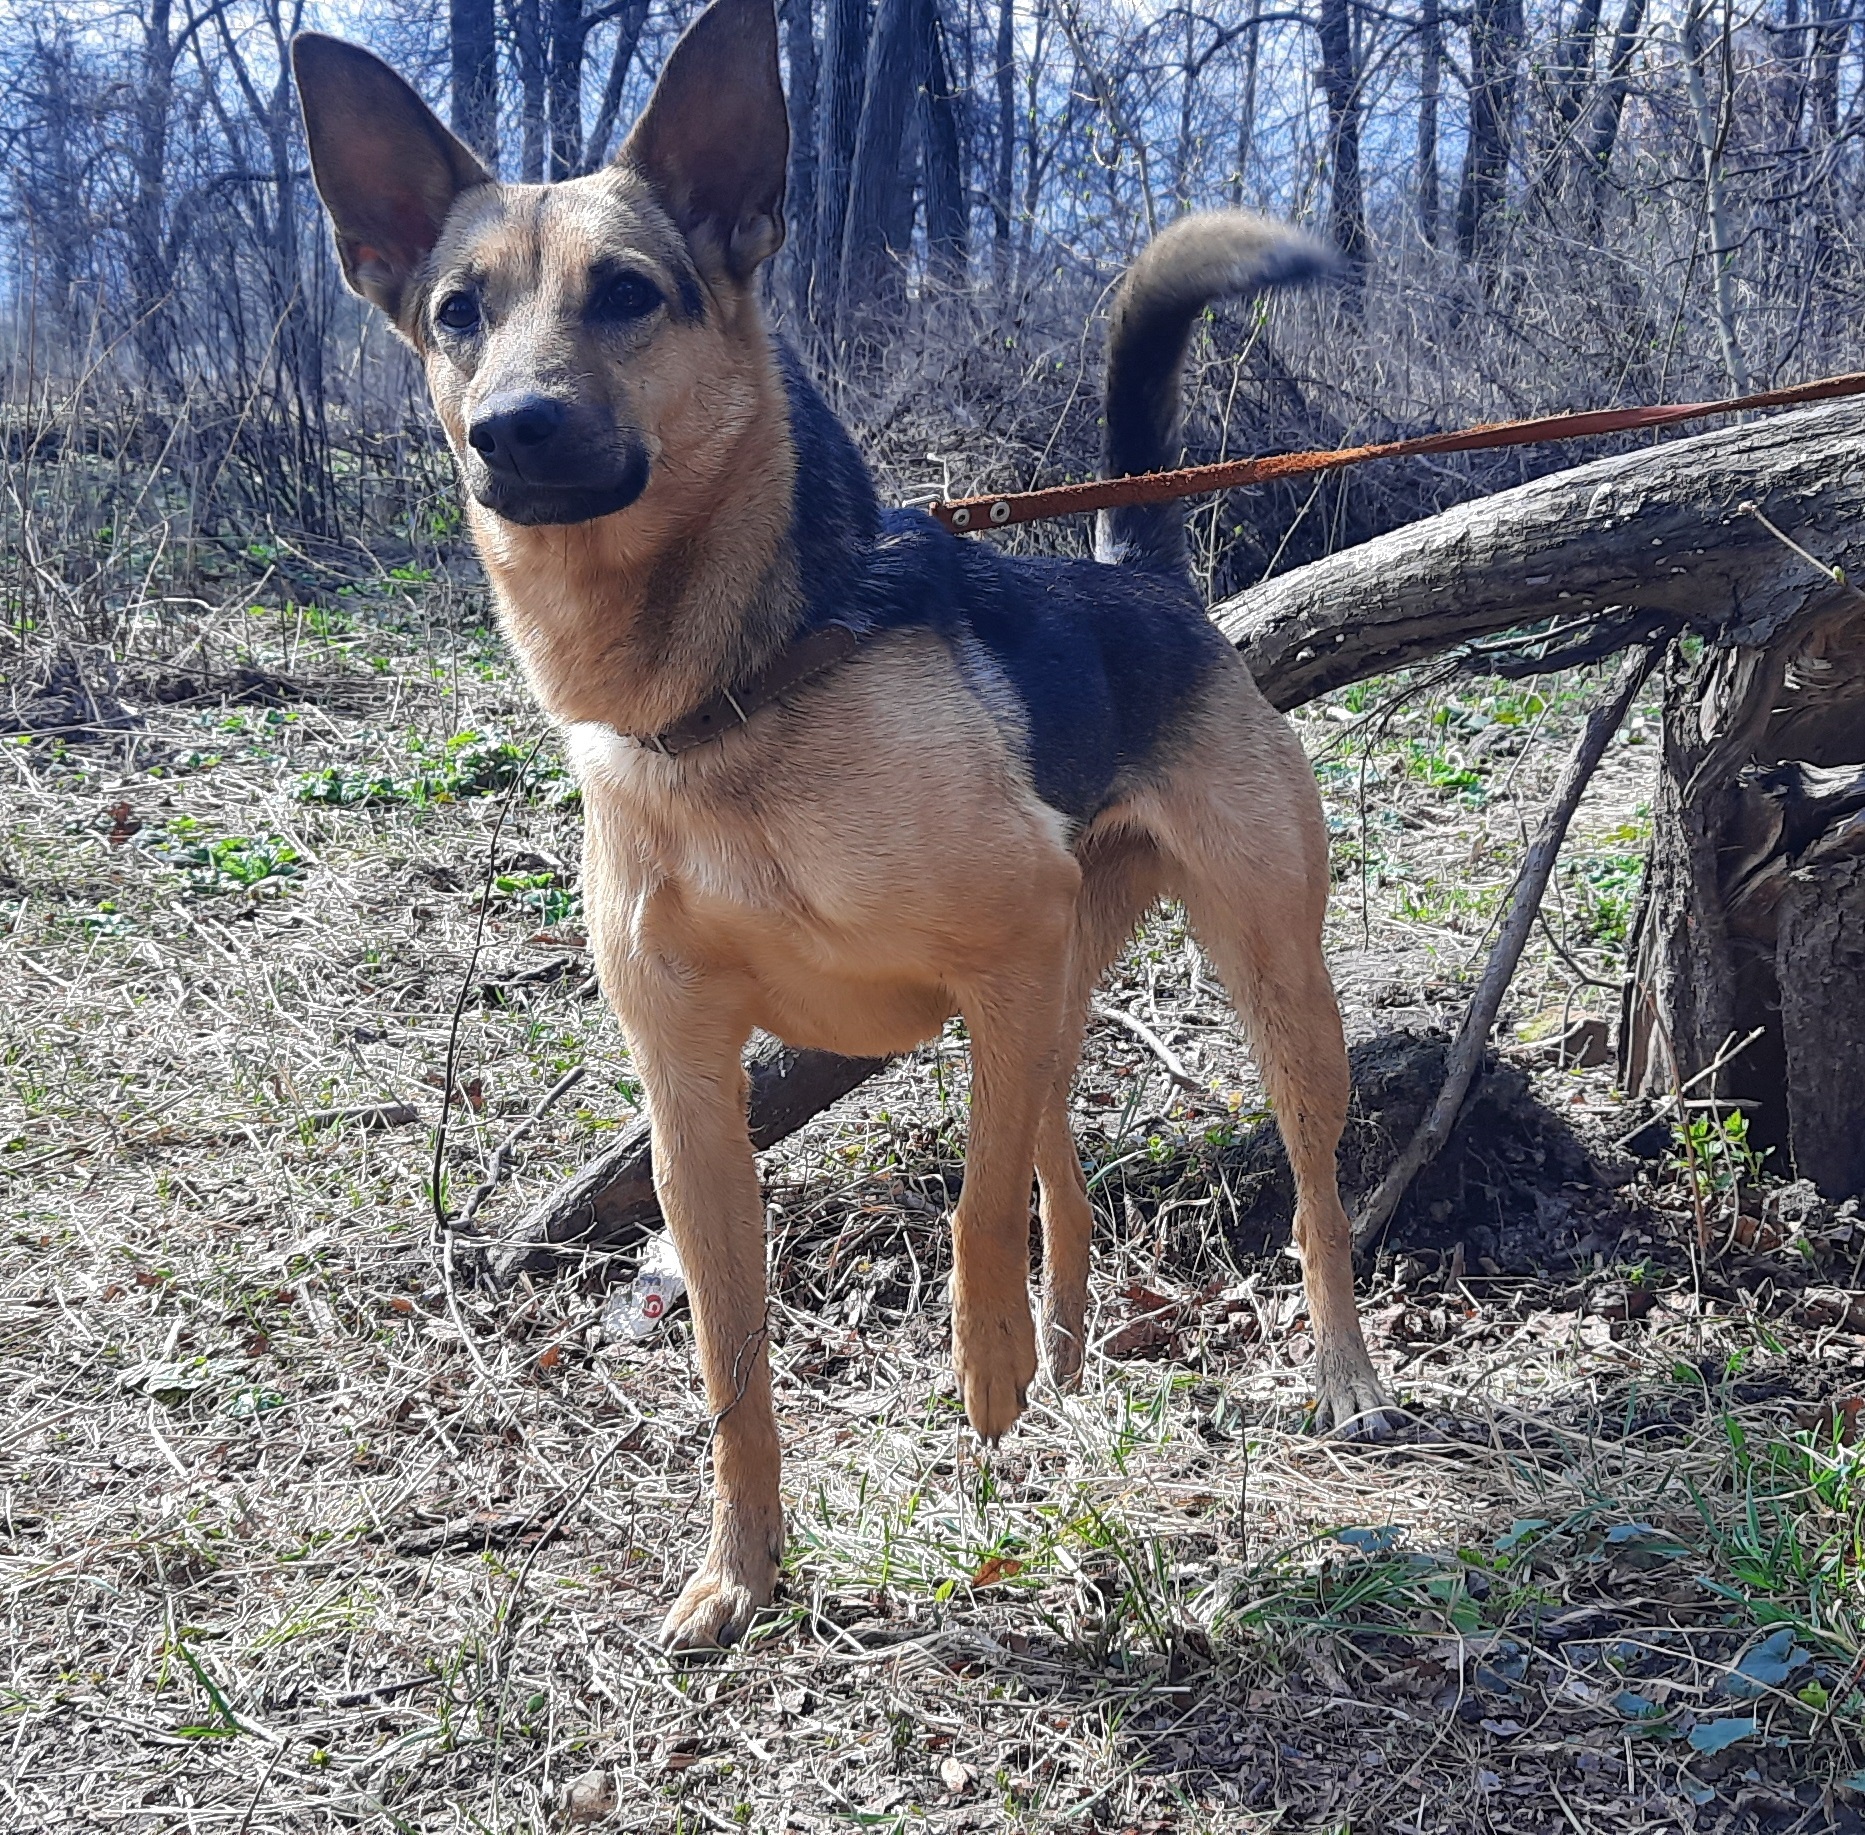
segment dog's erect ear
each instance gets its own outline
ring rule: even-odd
[[[788,122],[779,70],[777,24],[773,0],[714,0],[676,43],[647,106],[616,158],[646,176],[681,228],[702,267],[717,265],[741,282],[781,246],[784,236],[782,211],[789,142]]]
[[[433,248],[452,204],[462,191],[491,181],[488,172],[397,73],[367,50],[334,37],[307,32],[293,38],[291,53],[316,188],[331,218],[345,278],[352,289],[399,322],[409,280]]]

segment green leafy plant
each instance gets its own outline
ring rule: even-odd
[[[1743,1187],[1758,1181],[1770,1149],[1757,1150],[1750,1144],[1748,1118],[1740,1109],[1721,1114],[1707,1110],[1692,1114],[1677,1128],[1678,1146],[1669,1163],[1675,1174],[1694,1184],[1696,1196],[1707,1208],[1720,1203],[1737,1208]]]
[[[533,913],[544,928],[556,928],[581,917],[582,908],[580,893],[574,888],[560,883],[555,873],[546,870],[529,872],[500,874],[494,879],[494,890],[502,899]]]
[[[414,769],[403,775],[331,767],[300,777],[294,793],[299,801],[346,808],[400,804],[425,807],[508,791],[523,774],[528,791],[550,805],[570,802],[578,793],[558,761],[534,756],[534,747],[502,733],[463,730],[436,744],[416,735],[408,741]]]
[[[189,893],[197,898],[238,892],[254,897],[286,891],[304,872],[303,859],[291,841],[275,835],[210,837],[203,833],[197,818],[181,816],[170,821],[164,837],[152,845],[152,854],[184,870]]]
[[[1578,857],[1565,868],[1564,877],[1571,901],[1572,927],[1584,942],[1623,947],[1643,877],[1644,856],[1642,851],[1619,850]],[[1622,829],[1613,839],[1625,834]]]

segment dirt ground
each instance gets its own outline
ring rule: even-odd
[[[1392,1445],[1343,1447],[1307,1431],[1306,1324],[1259,1087],[1211,976],[1170,911],[1150,923],[1104,992],[1076,1108],[1099,1215],[1094,1352],[1079,1396],[1047,1392],[994,1454],[968,1439],[947,1367],[946,1231],[966,1119],[962,1039],[924,1049],[768,1155],[775,1372],[792,1539],[783,1600],[744,1645],[714,1662],[671,1663],[653,1633],[705,1540],[705,1432],[683,1312],[639,1344],[602,1326],[635,1253],[595,1256],[501,1294],[449,1270],[432,1203],[434,1123],[451,1050],[463,1094],[440,1155],[445,1205],[501,1232],[634,1115],[639,1091],[580,949],[575,795],[471,593],[414,565],[150,614],[123,663],[43,643],[8,663],[0,892],[7,981],[0,1105],[0,1588],[0,1820],[11,1831],[546,1830],[1569,1831],[1861,1828],[1865,1483],[1855,1436],[1865,1384],[1865,1228],[1749,1159],[1739,1128],[1700,1108],[1690,1143],[1617,1097],[1597,1049],[1609,1024],[1645,833],[1656,714],[1642,710],[1591,788],[1470,1119],[1401,1215],[1363,1289],[1374,1353],[1416,1423]],[[1303,712],[1337,841],[1331,948],[1363,1092],[1344,1164],[1363,1179],[1418,1115],[1523,846],[1595,683],[1580,676],[1535,684],[1378,682]]]

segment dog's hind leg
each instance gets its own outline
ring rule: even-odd
[[[1037,1367],[1035,1332],[1029,1301],[1030,1199],[1040,1120],[1054,1099],[1062,1048],[1072,930],[1081,874],[1071,858],[1058,850],[1045,871],[1032,867],[1017,905],[977,960],[990,965],[954,990],[972,1041],[971,1119],[962,1192],[954,1214],[953,1361],[969,1421],[980,1437],[993,1442],[1015,1424]]]
[[[1291,732],[1239,672],[1217,685],[1196,749],[1155,796],[1157,833],[1195,934],[1221,976],[1249,1036],[1289,1155],[1297,1193],[1293,1233],[1300,1254],[1316,1350],[1317,1427],[1376,1438],[1391,1430],[1388,1405],[1365,1346],[1354,1295],[1350,1225],[1339,1195],[1335,1157],[1349,1100],[1349,1074],[1339,1011],[1322,952],[1322,930],[1328,886],[1325,826],[1311,769]]]
[[[1139,918],[1160,894],[1161,862],[1150,840],[1119,830],[1088,838],[1078,852],[1084,878],[1077,904],[1056,1074],[1037,1129],[1036,1156],[1043,1238],[1042,1335],[1044,1362],[1058,1388],[1072,1389],[1078,1380],[1085,1347],[1086,1294],[1093,1209],[1069,1121],[1069,1098],[1094,990],[1112,960],[1129,939]]]

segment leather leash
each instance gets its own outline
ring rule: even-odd
[[[927,511],[954,533],[974,533],[1076,513],[1165,501],[1278,479],[1336,470],[1373,460],[1551,442],[1670,425],[1689,420],[1865,394],[1865,371],[1725,400],[1561,414],[1334,450],[1282,454],[1042,489],[932,503]],[[786,649],[752,680],[714,695],[675,724],[656,734],[635,736],[644,747],[667,756],[679,755],[749,721],[753,713],[841,661],[861,644],[863,634],[844,624],[831,622]]]
[[[974,533],[1077,513],[1167,501],[1274,480],[1336,470],[1375,460],[1543,443],[1657,427],[1756,409],[1792,406],[1865,393],[1865,371],[1725,400],[1559,414],[1334,450],[1288,453],[1013,493],[978,496],[930,504],[927,511],[955,533]]]

